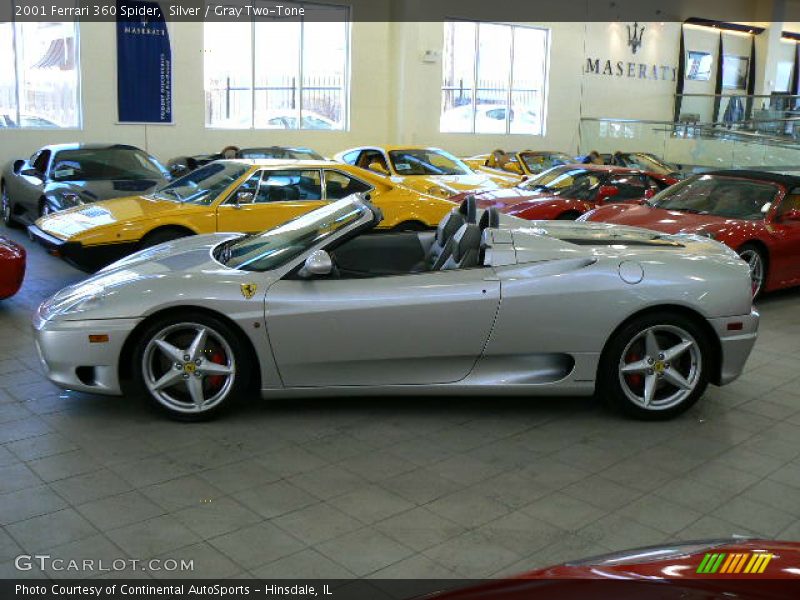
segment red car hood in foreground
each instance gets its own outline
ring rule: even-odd
[[[613,598],[619,600],[646,598],[697,600],[748,598],[779,599],[800,598],[800,543],[753,540],[725,540],[683,543],[677,545],[643,548],[524,573],[511,579],[499,580],[462,589],[427,596],[432,600],[476,600],[480,599],[519,600],[534,598]]]
[[[707,214],[698,214],[682,211],[666,210],[645,205],[607,205],[588,213],[586,220],[591,221],[597,221],[641,227],[672,234],[680,232],[689,233],[709,233],[713,234],[732,233],[752,228],[758,228],[760,222],[728,218]]]

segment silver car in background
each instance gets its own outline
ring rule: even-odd
[[[374,233],[381,211],[361,197],[352,195],[258,235],[216,234],[181,239],[139,252],[56,294],[40,306],[33,322],[38,347],[48,378],[66,389],[114,395],[133,388],[174,417],[191,420],[211,417],[257,389],[263,397],[342,395],[441,394],[591,395],[595,390],[614,407],[641,419],[664,419],[685,411],[701,396],[708,383],[723,385],[739,376],[756,339],[758,315],[752,308],[748,266],[725,246],[705,237],[664,235],[640,229],[595,223],[531,222],[476,209],[470,198],[444,218],[436,232]]]

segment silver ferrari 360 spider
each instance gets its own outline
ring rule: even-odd
[[[655,419],[671,417],[689,408],[710,382],[721,386],[738,377],[755,342],[759,315],[753,310],[748,267],[733,251],[706,237],[665,234],[599,223],[533,222],[478,210],[470,197],[446,216],[435,232],[374,233],[382,214],[366,199],[352,195],[258,235],[216,234],[185,238],[143,250],[56,294],[40,306],[34,319],[37,344],[47,376],[58,385],[74,390],[115,395],[133,388],[175,417],[186,419],[208,418],[257,390],[265,397],[373,394],[591,395],[595,391],[613,406],[635,417]]]

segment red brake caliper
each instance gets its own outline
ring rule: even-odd
[[[220,389],[224,383],[225,379],[224,375],[212,375],[207,378],[208,384],[212,391],[216,391]],[[226,363],[224,354],[221,350],[217,350],[210,356],[210,361],[216,364],[225,365]]]
[[[644,380],[643,375],[638,373],[624,375],[632,388],[638,388],[643,386]],[[625,359],[627,365],[628,364],[642,360],[642,356],[634,351],[630,351]]]

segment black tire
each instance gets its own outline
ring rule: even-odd
[[[398,224],[392,228],[392,231],[399,232],[412,232],[425,231],[431,229],[423,223],[418,221],[405,221]]]
[[[713,352],[707,340],[707,334],[695,320],[686,316],[665,311],[658,311],[633,318],[612,334],[601,356],[597,379],[598,395],[612,408],[628,416],[642,420],[664,420],[672,418],[684,412],[694,405],[704,392],[709,382],[709,370],[714,365]],[[671,359],[660,353],[645,373],[622,374],[622,366],[633,367],[636,363],[648,364],[649,356],[645,347],[648,330],[655,334],[659,347],[669,352],[688,340],[695,344]],[[682,388],[670,382],[676,374],[692,385],[691,390]],[[650,404],[647,404],[647,377],[651,377],[653,382]],[[641,403],[634,400],[637,388],[642,390]],[[688,334],[682,343],[678,331]],[[669,395],[674,387],[674,396]],[[674,397],[673,403],[668,402]]]
[[[768,258],[763,249],[756,244],[750,243],[746,243],[737,249],[737,254],[744,260],[749,263],[751,270],[751,286],[754,300],[761,296],[767,279],[769,263]],[[760,277],[753,269],[757,269],[756,262],[760,265]]]
[[[15,222],[13,215],[13,206],[5,186],[3,186],[0,192],[0,209],[5,226],[10,228],[15,226]]]
[[[160,229],[149,233],[141,240],[139,248],[143,249],[158,245],[167,242],[186,237],[193,234],[185,230],[177,229]]]
[[[580,215],[580,213],[572,211],[568,211],[561,214],[556,217],[556,220],[576,220]]]
[[[139,335],[132,349],[131,387],[153,407],[175,420],[193,422],[209,420],[217,417],[229,410],[249,392],[255,361],[251,355],[248,343],[243,334],[221,319],[205,313],[190,311],[179,315],[167,315],[150,323]],[[174,364],[166,353],[155,347],[154,338],[162,338],[183,352],[190,352],[180,343],[193,339],[192,334],[202,327],[209,332],[201,352],[208,364],[213,363],[217,366],[233,366],[232,382],[228,385],[226,376],[214,375],[197,375],[203,367],[199,364],[189,371],[185,368],[194,360],[185,361],[182,369],[174,369],[180,376],[175,382],[156,392],[151,391],[147,383],[171,373]],[[216,385],[221,389],[217,394],[224,392],[224,397],[212,405],[213,395],[209,400],[209,407],[204,409],[194,408],[188,384],[193,374],[198,377],[204,398],[206,393],[212,394]],[[176,329],[164,337],[164,330]],[[216,378],[226,380],[222,382],[211,381]],[[223,339],[225,345],[218,343],[219,339]],[[224,356],[229,351],[232,357]],[[218,361],[226,361],[227,365]]]

